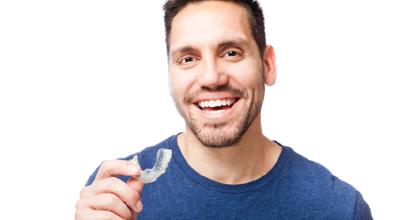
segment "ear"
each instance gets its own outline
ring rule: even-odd
[[[264,81],[266,85],[270,86],[275,84],[277,74],[276,63],[276,58],[275,54],[274,49],[271,45],[267,45],[265,49],[263,58],[264,72]]]

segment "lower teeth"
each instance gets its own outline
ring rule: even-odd
[[[224,107],[220,107],[206,108],[202,108],[202,110],[209,111],[216,111],[229,109],[231,106],[222,106]]]

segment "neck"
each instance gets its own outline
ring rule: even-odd
[[[281,148],[276,144],[265,137],[262,133],[260,116],[257,117],[242,137],[239,143],[232,146],[217,148],[204,146],[188,128],[185,133],[178,136],[178,141],[181,152],[189,165],[197,172],[208,178],[221,183],[230,184],[240,184],[249,182],[257,179],[266,174],[275,164],[280,154]]]

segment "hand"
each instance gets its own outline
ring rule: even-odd
[[[102,220],[106,219],[125,220],[135,220],[137,216],[141,211],[143,206],[140,200],[140,197],[144,184],[137,178],[140,173],[140,167],[137,165],[125,160],[112,160],[103,162],[98,171],[96,178],[92,184],[83,188],[80,193],[80,198],[76,205],[75,219],[78,220]],[[126,176],[132,176],[126,183],[116,177],[121,175]]]

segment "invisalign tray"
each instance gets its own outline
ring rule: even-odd
[[[172,152],[170,149],[160,148],[157,152],[156,159],[155,163],[152,169],[149,169],[141,170],[141,167],[139,163],[137,155],[134,156],[130,161],[140,166],[140,180],[144,183],[151,183],[153,182],[163,174],[165,173],[166,168],[167,168],[172,156]]]

